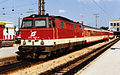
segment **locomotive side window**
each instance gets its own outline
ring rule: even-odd
[[[50,19],[49,24],[49,28],[53,28],[52,21]]]
[[[55,24],[54,20],[50,20],[49,23],[49,28],[55,28]]]
[[[22,28],[27,28],[32,27],[32,20],[25,20],[27,21],[23,21],[22,26]]]
[[[46,28],[46,21],[44,20],[35,20],[35,27]]]
[[[55,28],[55,22],[56,21],[52,20],[53,28]]]
[[[74,28],[76,31],[76,25],[74,23]]]
[[[64,29],[64,26],[62,21],[61,24],[61,28]]]
[[[82,27],[80,25],[80,30],[82,30]]]

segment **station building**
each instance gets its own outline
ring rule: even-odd
[[[115,35],[119,35],[120,37],[120,19],[114,19],[110,21],[109,22],[109,30],[114,32]]]

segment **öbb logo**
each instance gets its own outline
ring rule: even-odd
[[[30,33],[32,34],[29,36],[33,37],[36,36],[36,32],[38,31],[34,31]]]

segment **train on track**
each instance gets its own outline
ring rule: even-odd
[[[7,46],[13,46],[13,45],[15,42],[15,33],[14,26],[12,22],[5,22],[1,21],[0,24],[0,47]]]
[[[67,18],[59,16],[49,16],[48,14],[46,15],[37,15],[33,14],[33,15],[23,18],[21,29],[21,45],[19,47],[19,53],[18,53],[20,57],[25,58],[30,58],[34,59],[39,58],[45,58],[54,54],[61,52],[65,52],[70,49],[79,47],[90,43],[99,41],[104,40],[108,40],[114,38],[114,36],[113,32],[112,32],[105,30],[95,28],[84,25],[80,24],[82,23],[75,22]]]
[[[21,33],[19,29],[17,32],[16,30],[15,42],[16,44],[20,44],[21,42]]]

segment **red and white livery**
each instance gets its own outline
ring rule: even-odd
[[[70,50],[67,48],[72,48],[81,46],[86,44],[87,43],[95,42],[97,41],[104,40],[108,40],[109,38],[109,32],[107,31],[99,30],[91,27],[85,26],[84,26],[81,24],[68,19],[64,17],[58,16],[40,15],[42,16],[36,15],[31,15],[31,16],[23,18],[23,20],[21,30],[21,46],[19,46],[19,54],[21,57],[30,58],[38,58],[45,55],[49,56],[53,53],[60,52],[62,50]]]

